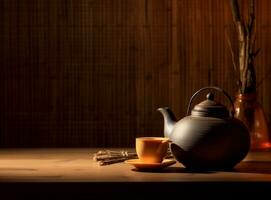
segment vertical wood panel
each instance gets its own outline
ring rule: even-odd
[[[225,35],[228,34],[236,51],[236,39],[228,0],[91,0],[0,0],[0,147],[22,147],[93,146],[133,146],[135,137],[142,136],[162,136],[163,120],[156,109],[161,106],[170,106],[178,118],[184,117],[190,96],[199,88],[208,85],[217,85],[223,87],[234,97],[236,90],[230,54]],[[269,10],[271,2],[267,0],[256,1],[257,47],[261,47],[261,52],[256,59],[256,67],[258,81],[271,71],[270,49],[271,45],[271,16]],[[263,105],[269,121],[271,120],[270,91],[271,80],[269,75],[259,88],[259,100]],[[240,4],[245,8],[245,1],[241,0]]]

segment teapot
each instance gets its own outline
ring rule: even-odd
[[[173,112],[167,107],[157,109],[162,113],[164,120],[164,136],[171,140],[170,149],[176,160],[183,164],[186,168],[193,169],[222,170],[231,169],[243,159],[248,153],[250,146],[250,137],[249,132],[244,124],[239,120],[234,117],[234,104],[229,94],[219,87],[205,87],[200,89],[192,95],[187,110],[187,116],[178,121],[176,119]],[[201,92],[207,90],[215,90],[224,94],[229,100],[232,107],[232,112],[225,106],[214,100],[214,94],[210,91],[206,97],[207,99],[196,105],[193,108],[190,116],[191,105],[195,97]]]

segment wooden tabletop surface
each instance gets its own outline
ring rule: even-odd
[[[188,172],[179,162],[160,171],[150,172],[143,172],[135,170],[133,166],[124,163],[120,163],[104,166],[100,166],[97,162],[92,159],[94,153],[100,149],[2,149],[0,152],[0,182],[151,182],[196,182],[201,181],[211,182],[215,181],[224,182],[230,181],[249,182],[271,182],[271,152],[265,152],[249,153],[245,160],[238,164],[233,171]],[[130,152],[134,149],[128,149]]]

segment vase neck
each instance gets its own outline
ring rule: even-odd
[[[252,92],[254,93],[246,93],[242,94],[242,93],[237,94],[237,99],[242,100],[253,101],[257,99],[257,92]]]

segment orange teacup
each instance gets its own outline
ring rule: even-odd
[[[161,163],[167,154],[168,149],[170,140],[168,138],[160,137],[138,137],[140,138],[136,138],[136,150],[139,160],[145,163]]]

